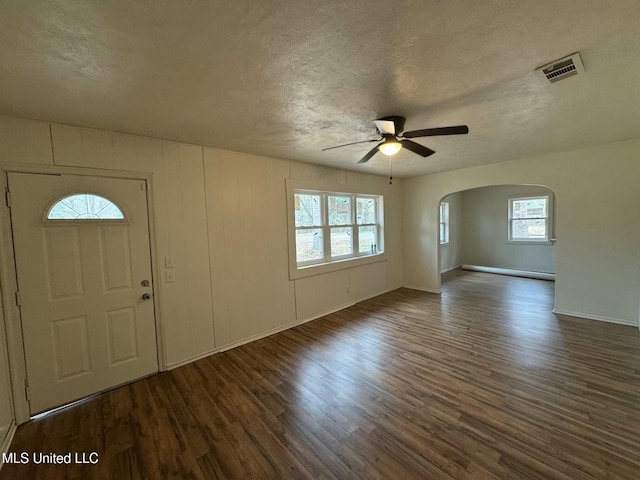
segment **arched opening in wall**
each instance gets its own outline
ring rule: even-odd
[[[496,185],[476,188],[449,194],[442,198],[439,205],[439,246],[438,253],[441,287],[446,293],[447,285],[466,277],[476,283],[495,281],[505,284],[515,277],[535,279],[541,281],[554,281],[556,260],[556,224],[555,220],[556,202],[554,192],[545,186],[531,185]],[[554,287],[553,283],[539,284],[529,282],[530,285],[542,285],[540,289],[550,292],[552,309]],[[491,277],[496,274],[508,276],[505,278]],[[474,275],[467,272],[483,272]],[[518,282],[524,286],[528,282]]]

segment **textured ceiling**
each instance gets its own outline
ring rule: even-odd
[[[4,0],[0,4],[0,112],[8,115],[100,128],[381,174],[388,172],[389,160],[380,153],[364,166],[355,163],[372,146],[364,144],[322,153],[322,147],[375,137],[372,119],[387,115],[405,115],[407,130],[462,124],[470,127],[470,135],[417,139],[438,153],[426,159],[405,151],[393,158],[394,176],[410,176],[638,137],[640,133],[640,11],[637,0],[487,1],[395,1],[365,0],[323,1],[265,0],[201,1],[61,0],[52,1]],[[539,66],[580,50],[586,74],[547,85],[533,72]]]

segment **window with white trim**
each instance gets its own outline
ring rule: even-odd
[[[383,230],[381,226],[380,216],[382,209],[382,196],[358,194],[301,190],[294,190],[294,199],[296,262],[298,268],[379,254],[383,252]]]
[[[449,244],[449,202],[441,202],[439,210],[439,232],[440,244]]]
[[[549,196],[537,196],[531,197],[509,198],[509,240],[516,242],[520,241],[531,242],[549,242]]]
[[[46,219],[55,221],[60,220],[125,220],[124,212],[112,201],[99,195],[88,193],[79,193],[62,197],[52,205],[47,212]]]

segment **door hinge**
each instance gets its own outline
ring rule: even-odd
[[[141,190],[146,191],[148,190],[148,186],[146,182],[143,182],[139,185],[141,186]]]
[[[26,378],[24,382],[25,396],[27,401],[30,402],[30,392],[29,388],[28,381]]]
[[[19,291],[16,291],[15,294],[15,298],[16,304],[17,306],[21,306],[21,296]]]
[[[11,208],[11,196],[10,192],[7,187],[7,189],[5,191],[5,195],[6,203],[7,207]]]

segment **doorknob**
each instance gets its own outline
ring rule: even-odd
[[[144,293],[141,298],[143,299],[141,300],[145,300],[145,301],[150,299],[151,297],[152,296],[148,293]]]

